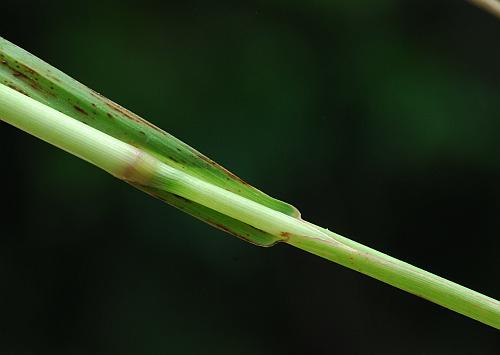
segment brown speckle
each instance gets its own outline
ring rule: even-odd
[[[195,152],[198,158],[202,159],[210,165],[220,170],[228,176],[229,178],[228,180],[232,179],[237,181],[246,186],[252,187],[249,184],[234,174],[226,169],[207,157],[202,154],[198,152]]]
[[[172,196],[173,196],[177,199],[183,201],[185,203],[191,203],[193,202],[181,196],[176,194],[172,194]]]
[[[22,64],[23,70],[28,73],[32,75],[36,75],[38,73],[35,70],[28,66],[24,64]],[[37,80],[39,79],[34,79]]]
[[[280,236],[284,239],[283,240],[287,241],[290,238],[291,234],[292,233],[286,232],[280,232]]]
[[[213,227],[214,226],[217,228],[227,232],[231,234],[236,234],[235,232],[230,229],[226,226],[222,224],[218,223],[213,223]]]
[[[52,75],[48,76],[53,80],[57,82],[60,82],[60,79]]]
[[[131,120],[140,124],[148,126],[158,132],[165,135],[166,134],[163,130],[137,115],[108,99],[99,93],[89,88],[89,93],[100,100],[105,104],[116,112],[125,117]]]
[[[111,101],[112,100],[105,99],[104,103],[109,107],[123,116],[131,120],[140,124],[146,125],[160,133],[165,134],[165,132],[156,126],[140,117],[119,105]]]
[[[73,105],[74,109],[79,112],[85,115],[89,115],[88,114],[85,110],[80,107],[76,105]]]
[[[17,77],[26,78],[24,79],[29,79],[26,75],[20,72],[15,70],[14,72],[13,70],[13,76]]]

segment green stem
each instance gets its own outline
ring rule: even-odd
[[[381,253],[334,233],[299,219],[277,211],[202,180],[165,163],[144,151],[101,132],[1,84],[0,85],[0,116],[2,120],[75,155],[107,171],[122,180],[170,192],[226,215],[280,238],[284,242],[365,274],[494,327],[500,330],[500,303],[493,299]]]
[[[355,252],[339,255],[327,241],[304,237],[291,238],[288,243],[294,246],[340,264],[418,296],[425,299],[494,327],[500,330],[500,302],[494,299],[438,276],[375,250],[332,232],[317,227],[336,240],[352,248]]]

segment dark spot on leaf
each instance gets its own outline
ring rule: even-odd
[[[79,112],[85,115],[89,115],[88,114],[85,110],[80,107],[76,105],[73,105],[74,109]]]
[[[202,159],[210,165],[220,170],[227,175],[228,179],[228,180],[232,179],[237,181],[243,184],[243,185],[251,187],[252,186],[234,174],[207,157],[202,154],[198,152],[195,152],[198,158]]]
[[[60,82],[59,78],[56,77],[52,75],[48,76],[51,77],[49,78],[57,82]]]
[[[232,234],[234,234],[234,231],[233,231],[226,226],[222,224],[218,223],[213,223],[213,225],[217,228]]]
[[[165,134],[165,132],[156,126],[133,113],[108,99],[104,99],[104,103],[115,111],[120,114],[124,117],[128,119],[143,125],[145,125],[151,128],[160,133]]]
[[[175,198],[180,200],[186,203],[191,203],[193,202],[183,197],[176,194],[172,194],[172,196],[176,197]]]
[[[14,70],[13,72],[13,76],[18,77],[20,77],[24,79],[29,79],[26,75],[18,71]]]
[[[280,232],[280,235],[285,241],[288,240],[291,235],[291,233],[287,232]]]

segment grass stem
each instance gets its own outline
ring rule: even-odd
[[[500,330],[500,305],[498,301],[384,254],[296,217],[291,216],[268,207],[196,177],[164,162],[147,152],[106,134],[20,93],[0,83],[0,119],[83,159],[125,181],[169,192],[223,214],[277,237],[281,241],[370,276],[496,328]]]
[[[500,2],[497,0],[467,0],[471,3],[477,6],[499,18],[500,18]]]

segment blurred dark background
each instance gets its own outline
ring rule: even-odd
[[[500,141],[500,21],[463,1],[380,0],[376,1],[141,1],[79,1],[0,3],[0,35],[17,44],[187,142],[259,188],[298,207],[306,219],[491,296],[500,298]],[[283,245],[266,250],[241,242],[127,186],[84,162],[2,123],[1,130],[3,204],[0,255],[0,354],[498,354],[500,339],[496,330],[327,261]]]

